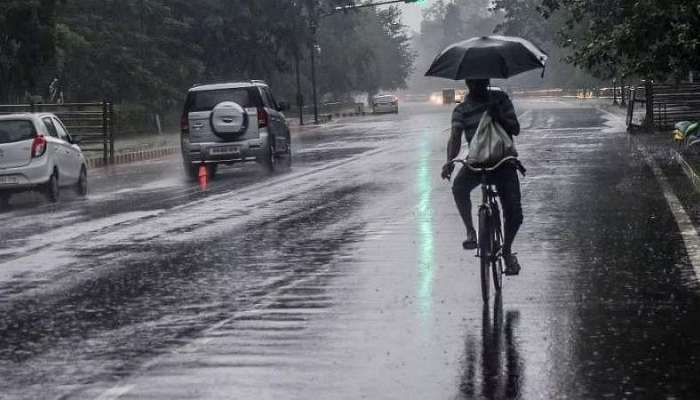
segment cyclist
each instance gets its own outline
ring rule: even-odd
[[[489,112],[494,120],[498,122],[511,137],[516,136],[520,133],[520,126],[511,101],[505,92],[489,90],[489,79],[467,79],[468,94],[462,103],[453,110],[451,134],[447,146],[447,162],[442,169],[442,178],[450,180],[455,164],[451,162],[460,152],[462,133],[469,144],[475,133],[484,112]],[[505,161],[498,169],[489,173],[489,182],[495,185],[503,208],[504,224],[504,244],[502,250],[506,266],[505,273],[509,275],[517,275],[520,271],[520,265],[516,256],[511,250],[516,235],[523,221],[520,186],[517,170],[523,167],[516,161]],[[454,181],[452,189],[456,204],[467,231],[467,238],[463,243],[463,249],[475,249],[477,245],[477,235],[472,221],[470,192],[481,183],[479,174],[466,167],[461,169]]]

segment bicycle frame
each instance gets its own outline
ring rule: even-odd
[[[485,210],[486,214],[491,218],[496,218],[492,220],[490,225],[496,230],[496,240],[499,245],[499,248],[491,250],[495,250],[494,254],[487,255],[490,262],[496,261],[502,256],[500,246],[503,242],[500,208],[497,200],[498,194],[493,188],[494,185],[488,182],[488,170],[482,169],[478,171],[481,176],[482,200],[479,210]],[[477,256],[481,258],[480,250],[481,249],[477,248]]]
[[[453,160],[480,174],[482,193],[482,203],[479,208],[479,222],[477,256],[481,259],[480,268],[482,295],[484,302],[488,302],[490,289],[492,279],[496,293],[500,295],[503,283],[503,267],[504,263],[502,249],[504,239],[500,208],[497,198],[498,194],[489,180],[489,173],[496,169],[508,159],[505,159],[492,168],[475,168],[469,165],[466,160]]]

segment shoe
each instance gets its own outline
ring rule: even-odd
[[[467,240],[466,240],[462,243],[463,249],[468,250],[473,250],[477,248],[476,231],[473,230],[468,232],[467,236]]]
[[[519,274],[521,267],[515,254],[508,254],[503,256],[506,266],[504,273],[508,276],[514,276]]]

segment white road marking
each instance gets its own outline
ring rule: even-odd
[[[126,380],[139,376],[162,362],[168,357],[174,354],[189,353],[194,353],[200,350],[214,339],[213,334],[225,326],[243,317],[258,314],[273,305],[278,297],[284,292],[296,287],[301,287],[305,284],[312,282],[320,276],[327,274],[331,267],[327,266],[319,271],[306,277],[293,281],[270,292],[261,297],[259,301],[252,305],[250,309],[233,313],[232,315],[206,328],[198,337],[179,347],[155,357],[142,365],[139,369],[131,374]],[[117,400],[126,395],[137,387],[137,385],[131,384],[120,384],[104,391],[96,400]]]
[[[670,207],[672,213],[677,224],[683,240],[689,260],[694,270],[696,279],[700,278],[700,240],[698,233],[691,220],[678,198],[675,194],[668,180],[652,156],[644,149],[640,149],[646,161],[651,168],[658,182],[661,187],[665,198]]]
[[[132,385],[126,385],[124,386],[119,386],[109,389],[95,400],[116,400],[130,391],[134,388]]]
[[[638,144],[637,149],[643,156],[646,162],[652,170],[673,215],[685,246],[687,255],[695,274],[696,283],[700,276],[700,237],[697,230],[682,204],[674,192],[668,179],[652,156],[643,146]],[[626,123],[624,118],[599,108],[599,111],[611,117],[611,121]],[[692,180],[692,177],[688,176]]]

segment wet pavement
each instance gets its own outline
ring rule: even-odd
[[[525,222],[515,246],[524,272],[506,280],[503,298],[482,304],[475,255],[460,249],[464,231],[452,201],[449,184],[439,179],[449,124],[448,108],[406,103],[400,114],[345,120],[300,132],[294,139],[294,167],[270,175],[254,164],[223,169],[206,194],[184,179],[178,158],[117,167],[91,175],[91,194],[85,201],[66,196],[59,205],[49,205],[33,194],[15,197],[10,210],[0,212],[0,399],[310,399],[577,399],[698,398],[700,351],[700,300],[693,260],[667,200],[665,189],[624,131],[621,121],[588,103],[538,99],[516,101],[523,131],[517,142],[529,175],[522,180]],[[669,165],[662,167],[682,203],[694,200],[680,174]],[[690,220],[697,222],[697,215],[689,205]]]

